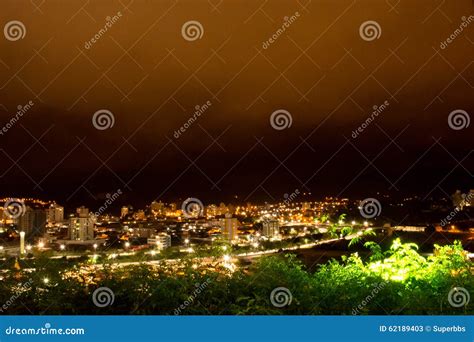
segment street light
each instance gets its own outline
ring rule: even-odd
[[[61,244],[60,247],[61,250],[65,250],[66,246],[63,244]]]
[[[129,242],[125,242],[125,246],[124,244],[125,248],[129,248],[130,247],[130,243]]]
[[[42,249],[42,247],[43,249],[45,245],[44,242],[39,242],[38,244],[38,248]]]
[[[93,244],[94,251],[95,250],[99,247],[98,246],[97,244]]]

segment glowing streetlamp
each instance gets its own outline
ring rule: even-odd
[[[124,246],[126,246],[124,247],[128,249],[130,246],[130,242],[125,242]]]
[[[60,250],[65,250],[66,246],[63,244],[60,245]]]

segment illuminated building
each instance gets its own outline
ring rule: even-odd
[[[81,241],[92,240],[94,239],[94,219],[89,213],[89,208],[81,207],[76,210],[77,216],[73,217],[70,217],[69,222],[69,240],[77,240]]]
[[[276,237],[278,236],[280,232],[279,231],[280,226],[278,221],[276,220],[266,220],[264,221],[263,222],[263,228],[262,235],[267,237],[270,238]]]
[[[167,234],[164,233],[156,235],[154,238],[149,238],[147,239],[147,243],[151,245],[156,245],[159,249],[163,249],[167,248],[171,246],[171,236]]]
[[[234,241],[237,237],[238,222],[236,218],[232,218],[232,214],[228,213],[227,212],[224,219],[221,219],[221,226],[223,237],[229,241]]]
[[[163,215],[165,210],[165,206],[163,202],[160,201],[160,202],[153,201],[150,206],[150,208],[153,213],[154,214]]]
[[[120,217],[123,218],[129,213],[129,207],[125,206],[124,205],[121,209],[121,213]]]
[[[41,237],[45,234],[46,222],[46,211],[42,209],[38,209],[27,206],[24,214],[18,218],[18,230],[25,232],[27,240],[31,240],[35,238]]]
[[[47,210],[47,222],[52,224],[61,223],[64,221],[64,207],[60,206],[53,202]]]

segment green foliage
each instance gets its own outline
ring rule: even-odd
[[[433,254],[427,257],[420,255],[416,244],[404,243],[396,239],[387,251],[382,251],[381,247],[373,242],[366,242],[364,246],[372,251],[367,261],[354,252],[340,262],[333,260],[319,267],[315,273],[308,272],[300,261],[293,255],[262,257],[246,267],[240,267],[234,272],[220,269],[214,264],[209,268],[197,268],[192,256],[181,259],[179,269],[162,261],[159,266],[144,264],[138,266],[116,267],[107,263],[87,266],[94,269],[91,277],[66,277],[67,272],[78,274],[79,265],[71,267],[45,260],[35,260],[36,271],[16,270],[3,274],[0,303],[10,303],[2,314],[121,314],[200,315],[258,315],[363,314],[474,314],[474,305],[473,301],[458,309],[448,303],[448,293],[454,287],[463,287],[474,296],[473,266],[459,242],[448,246],[436,246]],[[113,305],[102,308],[95,306],[92,301],[92,293],[99,287],[107,287],[113,290],[115,297]],[[287,288],[291,293],[292,299],[290,304],[280,308],[273,305],[269,294],[277,287]],[[220,257],[224,249],[231,254],[230,246],[220,245],[211,253]],[[29,283],[18,292],[19,284]]]

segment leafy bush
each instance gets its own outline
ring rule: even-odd
[[[287,314],[292,315],[335,314],[474,314],[474,299],[458,308],[450,304],[448,295],[454,287],[463,288],[469,293],[474,294],[473,267],[460,243],[443,247],[437,246],[432,256],[425,257],[419,254],[414,243],[402,243],[397,238],[388,250],[384,251],[372,242],[365,244],[372,252],[367,261],[354,253],[340,262],[333,260],[319,267],[314,274],[309,272],[294,255],[262,257],[249,266],[230,270],[217,263],[220,257],[213,258],[216,263],[207,267],[196,267],[193,258],[185,258],[176,265],[170,265],[163,262],[160,266],[146,264],[130,267],[115,267],[106,263],[91,273],[84,272],[80,265],[65,269],[45,260],[44,266],[40,266],[40,260],[35,261],[36,271],[20,270],[13,269],[3,275],[0,302],[8,304],[0,307],[3,314],[110,314],[211,315],[270,315]],[[114,293],[115,299],[112,305],[104,307],[96,307],[92,300],[92,293],[99,287],[109,287]],[[273,305],[270,296],[274,288],[287,288],[292,299],[283,308]]]

